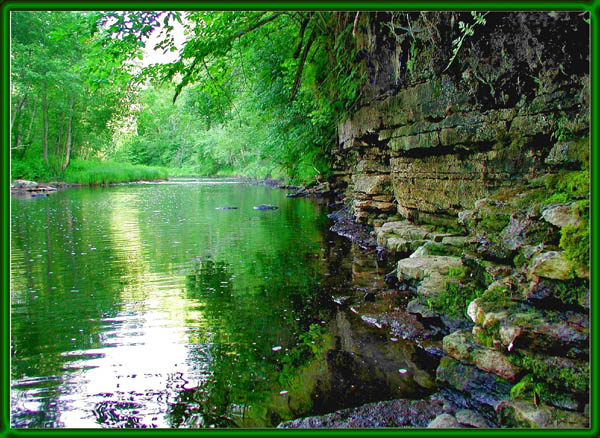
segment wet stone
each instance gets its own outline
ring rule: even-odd
[[[425,399],[417,400],[401,399],[367,404],[356,408],[344,409],[325,415],[302,418],[282,423],[277,428],[370,428],[393,427],[417,427],[422,428],[428,426],[431,420],[443,412],[444,403],[442,398],[435,394]]]
[[[443,386],[447,386],[457,391],[467,399],[470,407],[475,408],[493,409],[500,400],[509,398],[510,390],[512,386],[509,382],[499,377],[494,374],[485,372],[472,365],[468,365],[450,357],[446,357],[441,360],[436,372],[436,379]]]
[[[465,409],[461,409],[455,413],[455,417],[458,422],[462,425],[475,428],[490,428],[491,426],[485,418],[476,412],[472,410]]]
[[[428,428],[444,429],[449,428],[460,428],[460,425],[455,417],[449,414],[444,413],[436,417],[433,421],[429,423]]]

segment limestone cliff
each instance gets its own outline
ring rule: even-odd
[[[437,372],[440,387],[463,397],[464,407],[482,409],[505,425],[582,427],[589,394],[589,69],[589,26],[580,12],[496,12],[473,14],[466,12],[361,13],[357,16],[356,43],[361,54],[366,82],[356,109],[338,127],[339,141],[334,160],[332,184],[343,192],[357,222],[373,226],[378,244],[399,261],[395,276],[415,293],[406,310],[423,321],[445,320],[444,357]],[[465,378],[458,376],[495,375],[504,392],[490,401]]]

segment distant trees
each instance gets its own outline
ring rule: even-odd
[[[11,13],[11,143],[13,159],[38,158],[47,166],[65,170],[73,156],[84,158],[100,155],[142,164],[193,168],[204,175],[225,172],[258,176],[284,177],[300,182],[309,182],[318,174],[327,175],[330,149],[335,140],[335,124],[357,101],[363,79],[354,37],[358,16],[355,12],[205,11],[92,12],[34,11]],[[141,68],[138,61],[150,36],[159,34],[156,49],[179,53],[174,62]],[[185,29],[186,41],[182,48],[176,46],[172,32],[176,23]]]
[[[109,78],[97,75],[94,70],[94,62],[110,62],[97,60],[98,48],[94,39],[85,28],[87,14],[78,12],[49,11],[19,11],[11,13],[11,155],[13,159],[43,159],[45,165],[63,171],[68,166],[72,156],[88,157],[95,154],[111,142],[112,133],[109,124],[114,115],[127,110],[127,82],[122,80],[124,76]]]

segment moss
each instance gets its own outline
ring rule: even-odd
[[[589,379],[590,371],[588,362],[581,367],[581,369],[576,369],[564,366],[558,366],[551,360],[543,360],[528,354],[515,354],[507,356],[512,363],[526,370],[530,371],[534,381],[542,384],[548,387],[573,392],[585,393],[589,391]]]
[[[430,255],[449,256],[447,255],[456,256],[460,256],[462,253],[462,249],[457,247],[430,242],[427,246],[427,253]]]
[[[479,301],[480,305],[484,308],[491,309],[496,308],[500,308],[505,307],[511,303],[511,292],[506,287],[498,286],[487,289],[485,292],[484,292]]]
[[[564,254],[566,258],[579,264],[585,266],[589,266],[589,200],[585,200],[575,203],[574,208],[580,217],[579,225],[568,225],[561,228],[560,248],[564,250]]]
[[[520,251],[513,259],[513,265],[517,268],[519,269],[523,267],[527,262],[526,258],[524,256]]]
[[[578,304],[580,299],[586,294],[589,288],[588,282],[582,279],[570,279],[572,280],[558,281],[554,283],[553,293],[555,297],[564,303],[570,305],[574,305]]]
[[[549,204],[562,203],[566,203],[570,201],[570,196],[565,193],[556,193],[544,199],[543,203],[548,205]]]
[[[459,278],[457,279],[464,278],[467,274],[467,267],[463,266],[459,266],[461,267],[453,268],[449,268],[447,276],[451,278]]]
[[[476,325],[477,329],[473,331],[474,338],[478,344],[491,348],[494,348],[496,343],[498,342],[500,325],[498,321],[494,321],[493,323],[489,324],[485,327],[477,326]]]
[[[510,393],[510,397],[512,398],[529,399],[533,398],[533,391],[540,393],[543,389],[542,390],[543,385],[535,381],[534,375],[530,373],[526,375],[516,384],[511,388]]]
[[[479,287],[474,287],[468,284],[447,283],[446,290],[434,297],[427,298],[426,303],[430,309],[448,315],[448,316],[461,318],[466,316],[466,311],[470,302],[482,295],[484,289]]]
[[[433,230],[431,231],[438,233],[462,233],[462,229],[457,225],[443,224],[435,224]]]
[[[499,232],[507,226],[510,220],[509,215],[495,212],[487,211],[485,216],[479,221],[478,227],[488,231],[495,232]]]
[[[588,197],[589,193],[589,171],[584,170],[582,171],[562,171],[554,175],[547,180],[546,184],[547,190],[557,193],[563,193],[570,199],[580,199]]]

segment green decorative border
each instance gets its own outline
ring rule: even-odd
[[[600,436],[598,425],[598,290],[597,266],[598,262],[598,102],[600,97],[598,83],[598,24],[600,20],[600,0],[571,2],[563,1],[506,1],[502,2],[464,1],[443,2],[437,1],[404,2],[400,1],[352,2],[345,1],[273,2],[264,1],[248,3],[238,1],[212,2],[204,1],[137,1],[49,2],[8,0],[1,3],[2,25],[2,142],[1,156],[2,212],[2,299],[1,303],[2,343],[0,354],[2,358],[2,369],[0,409],[0,437],[77,436],[90,435],[132,436],[141,433],[152,436],[203,434],[214,436],[255,436],[272,435],[314,436],[318,435],[335,436],[359,435],[404,436],[544,436],[595,437]],[[32,429],[11,429],[9,421],[10,402],[9,347],[9,297],[9,228],[10,200],[9,95],[9,44],[10,12],[14,10],[100,10],[144,10],[159,9],[182,10],[198,9],[217,10],[382,10],[515,10],[588,10],[591,16],[591,114],[591,243],[591,321],[590,331],[591,353],[591,392],[590,429],[580,430],[461,429],[455,430],[402,429],[337,430],[276,430],[255,429],[232,430],[144,430]]]

